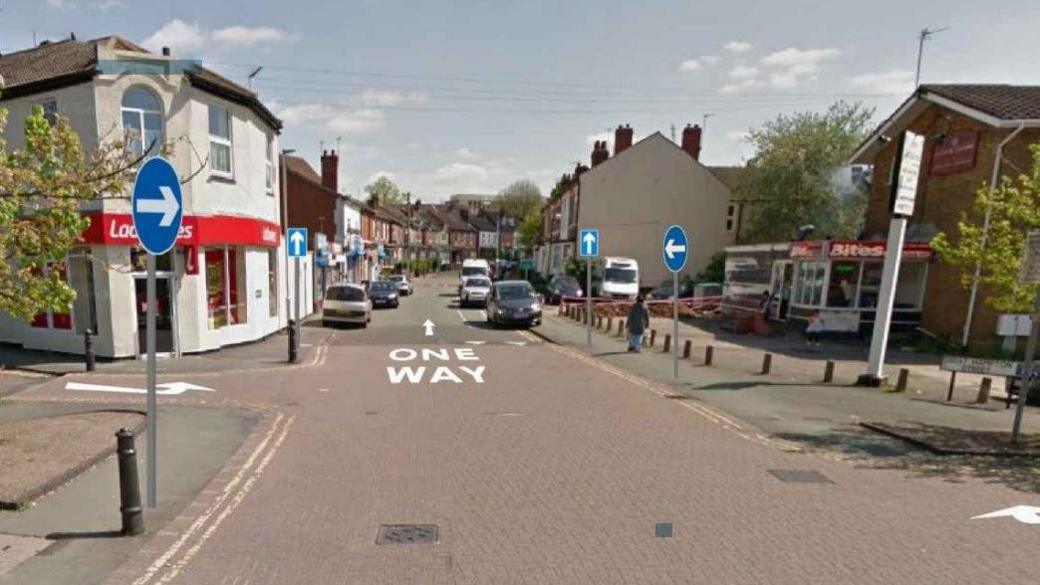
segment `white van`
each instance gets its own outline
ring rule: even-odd
[[[459,283],[458,287],[460,295],[466,279],[470,277],[481,276],[491,278],[490,266],[488,261],[484,259],[466,259],[463,262],[459,278]]]
[[[637,260],[620,257],[605,257],[600,263],[599,268],[593,279],[593,296],[632,300],[636,298],[639,292],[639,272]]]

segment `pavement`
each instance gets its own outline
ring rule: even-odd
[[[452,276],[421,279],[400,309],[377,312],[369,329],[332,329],[306,362],[253,374],[239,371],[160,374],[160,382],[188,382],[214,389],[160,397],[164,409],[189,408],[218,413],[246,410],[265,413],[216,475],[161,530],[143,539],[117,568],[71,582],[45,572],[48,548],[20,564],[3,583],[207,584],[366,583],[638,583],[805,584],[1036,583],[1040,559],[1017,552],[1040,543],[1038,527],[1009,517],[972,518],[1014,506],[1040,504],[1037,495],[1006,479],[923,472],[935,456],[913,469],[867,464],[868,452],[858,459],[783,436],[758,424],[789,415],[794,405],[778,398],[791,384],[766,385],[739,367],[710,369],[687,365],[680,385],[661,382],[654,355],[619,355],[612,339],[599,333],[594,356],[561,338],[552,343],[527,331],[489,328],[480,309],[458,309]],[[137,374],[95,373],[54,378],[19,392],[8,400],[141,404],[137,394],[67,390],[69,381],[129,387],[141,380]],[[804,407],[833,414],[842,402],[888,400],[893,412],[914,407],[914,400],[827,386],[831,405],[820,409],[802,392]],[[583,331],[555,316],[537,330],[548,339]],[[796,424],[810,430],[832,425],[809,418],[795,411]],[[919,408],[955,410],[922,400]],[[436,323],[433,335],[423,333],[426,318]],[[31,556],[34,540],[19,547]],[[40,573],[18,573],[34,565]]]

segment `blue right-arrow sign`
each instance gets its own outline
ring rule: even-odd
[[[665,232],[662,243],[662,255],[664,263],[668,270],[674,273],[680,272],[685,266],[688,254],[688,241],[686,233],[682,227],[678,225],[672,225]]]

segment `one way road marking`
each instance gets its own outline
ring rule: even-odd
[[[158,187],[162,198],[160,199],[148,199],[136,198],[136,210],[138,213],[163,214],[159,222],[159,227],[167,227],[171,226],[176,215],[180,209],[180,205],[170,187],[163,185]]]
[[[1008,508],[977,516],[971,519],[986,519],[1004,517],[1011,517],[1020,522],[1028,524],[1040,524],[1040,507],[1024,505],[1019,505]]]
[[[75,382],[68,382],[65,387],[68,390],[103,392],[110,392],[134,394],[146,394],[148,390],[139,388],[94,384]],[[214,392],[214,389],[183,382],[171,382],[156,385],[156,395],[180,395],[190,390],[201,391]]]

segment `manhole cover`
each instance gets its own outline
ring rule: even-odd
[[[788,483],[833,483],[823,475],[813,470],[789,469],[775,469],[767,471],[781,481]]]
[[[376,544],[435,544],[439,542],[439,534],[437,525],[427,524],[392,524],[390,525],[381,525],[377,538]]]

